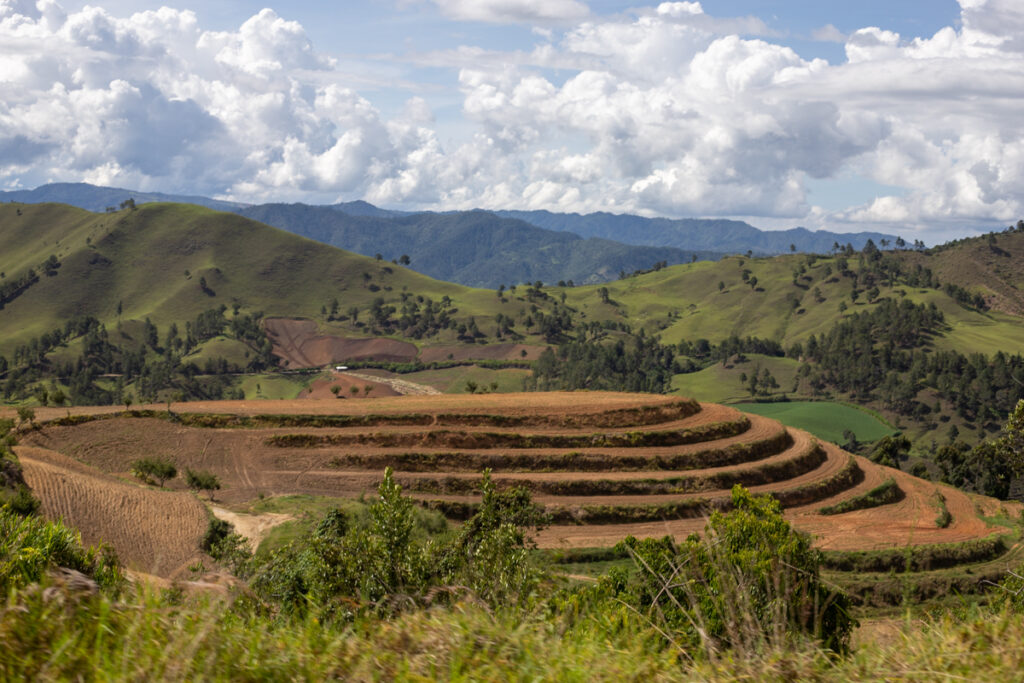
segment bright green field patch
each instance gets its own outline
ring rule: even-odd
[[[263,374],[255,374],[242,377],[240,384],[247,400],[260,399],[288,400],[296,398],[301,391],[306,388],[311,380],[310,376],[295,375],[291,376]]]
[[[800,402],[736,404],[734,407],[747,412],[775,419],[788,426],[805,430],[822,439],[841,444],[845,441],[842,434],[846,430],[853,430],[858,441],[873,442],[887,435],[894,434],[894,430],[866,412],[844,405],[826,402]]]

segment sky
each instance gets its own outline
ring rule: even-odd
[[[49,182],[87,182],[141,190],[205,195],[254,203],[276,201],[323,203],[361,199],[389,208],[447,210],[472,208],[631,213],[651,216],[740,218],[765,229],[879,230],[930,243],[1017,223],[1024,210],[1024,0],[860,0],[856,2],[717,0],[651,3],[610,0],[295,0],[277,5],[241,0],[150,2],[146,0],[0,0],[0,189],[30,188]]]

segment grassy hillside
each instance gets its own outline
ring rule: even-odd
[[[883,298],[906,298],[917,303],[935,303],[945,316],[948,328],[935,345],[967,352],[1018,352],[1024,348],[1024,322],[1007,302],[1010,296],[1024,296],[1011,285],[1015,281],[1024,286],[1024,233],[1000,235],[999,244],[1012,257],[1000,257],[999,270],[978,260],[976,243],[965,243],[934,254],[899,251],[896,255],[909,269],[916,265],[932,268],[942,283],[955,283],[969,291],[987,295],[997,286],[1010,293],[1005,297],[990,296],[994,310],[980,310],[965,306],[942,289],[876,282],[878,297],[869,301],[866,288],[839,274],[839,256],[811,257],[799,254],[758,258],[733,256],[717,261],[681,265],[609,283],[566,290],[569,304],[581,309],[590,320],[629,322],[659,334],[666,344],[702,338],[714,341],[733,335],[763,337],[788,345],[828,331],[838,320],[875,307]],[[856,259],[847,259],[849,272],[858,274]],[[610,302],[602,303],[599,293],[606,286]],[[850,296],[855,288],[860,290],[855,302]],[[961,263],[973,263],[973,268],[962,267]]]
[[[78,316],[94,316],[111,328],[122,322],[150,318],[161,330],[172,322],[182,326],[203,311],[223,305],[245,311],[261,311],[267,316],[320,318],[322,307],[337,298],[345,307],[367,308],[377,298],[396,303],[404,292],[452,301],[460,321],[475,315],[480,325],[500,312],[515,313],[523,304],[514,300],[502,305],[489,290],[476,290],[432,279],[392,263],[375,261],[281,231],[234,214],[218,212],[192,205],[155,203],[109,214],[96,214],[64,205],[0,205],[0,236],[6,246],[0,255],[1,283],[14,280],[34,267],[40,278],[6,304],[0,312],[0,353],[8,353],[17,345],[53,329]],[[53,254],[61,265],[44,275],[43,264]]]

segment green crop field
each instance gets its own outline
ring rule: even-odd
[[[734,407],[747,412],[778,420],[788,426],[808,431],[820,438],[839,444],[844,442],[843,434],[844,430],[852,430],[860,442],[873,442],[887,435],[892,435],[896,431],[865,411],[837,403],[796,401],[778,403],[752,403],[736,404]]]
[[[243,377],[239,386],[244,391],[246,399],[295,399],[300,392],[306,388],[311,380],[309,376],[298,375],[252,374]]]

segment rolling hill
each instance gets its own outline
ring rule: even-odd
[[[403,294],[450,300],[453,319],[464,322],[473,317],[480,326],[501,312],[516,316],[523,302],[497,302],[493,291],[476,290],[430,278],[400,266],[363,257],[279,230],[232,213],[218,212],[193,205],[155,203],[111,213],[98,214],[59,204],[5,204],[0,207],[0,235],[7,246],[0,255],[0,284],[9,286],[0,311],[0,353],[9,354],[13,348],[82,316],[93,316],[110,328],[149,318],[163,331],[173,322],[182,329],[204,311],[222,306],[244,312],[261,311],[266,317],[317,318],[326,323],[321,310],[338,299],[346,310],[354,306],[366,312],[376,299],[399,302]],[[19,291],[13,284],[25,278],[31,268],[36,278]],[[438,338],[454,343],[456,332],[452,331]],[[45,264],[52,254],[55,263]]]

